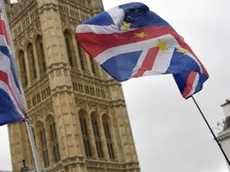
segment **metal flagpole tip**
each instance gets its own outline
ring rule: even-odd
[[[32,121],[32,118],[29,117],[27,112],[25,115],[25,121]]]

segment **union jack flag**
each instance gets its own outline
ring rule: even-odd
[[[207,72],[203,65],[183,39],[168,23],[155,13],[149,10],[147,5],[140,3],[127,3],[101,13],[77,26],[76,31],[76,38],[78,42],[94,60],[95,60],[107,71],[110,76],[119,81],[125,81],[131,78],[140,77],[150,75],[155,75],[172,74],[183,97],[187,98],[191,96],[202,89],[204,83],[209,77]]]
[[[2,125],[20,121],[23,121],[25,118],[25,106],[23,97],[20,87],[21,89],[20,84],[16,73],[13,55],[12,54],[9,43],[9,37],[7,31],[7,26],[6,28],[7,21],[6,17],[3,12],[1,4],[0,5],[0,125]]]

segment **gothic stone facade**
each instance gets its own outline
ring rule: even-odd
[[[101,0],[20,0],[18,4],[11,5],[8,0],[5,0],[5,4],[15,48],[16,60],[20,77],[24,90],[28,107],[28,113],[32,120],[33,131],[37,149],[39,154],[39,158],[43,171],[48,172],[101,172],[105,171],[112,172],[140,172],[139,165],[122,89],[120,83],[108,78],[107,74],[103,70],[99,65],[92,61],[78,44],[74,37],[75,29],[77,24],[94,15],[103,10],[103,6]],[[21,166],[21,162],[24,158],[30,167],[34,169],[34,162],[24,122],[8,125],[13,171],[18,172]]]

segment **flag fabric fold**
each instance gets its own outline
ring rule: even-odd
[[[188,98],[202,89],[204,83],[209,77],[208,73],[203,65],[189,46],[178,33],[174,30],[170,24],[148,8],[149,7],[142,3],[127,3],[103,12],[78,25],[76,29],[76,40],[88,54],[104,68],[107,73],[115,79],[121,82],[134,78],[150,75],[157,75],[172,74],[183,97]]]
[[[0,9],[0,125],[8,124],[16,122],[23,121],[25,118],[25,106],[22,91],[20,88],[20,84],[17,76],[15,67],[14,60],[12,53],[10,49],[9,40],[9,36],[7,35],[6,22],[6,17],[2,11],[2,9]]]

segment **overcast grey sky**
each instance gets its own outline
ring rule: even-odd
[[[150,172],[152,171],[163,172],[228,172],[227,167],[224,159],[195,106],[191,100],[184,100],[181,96],[173,79],[171,76],[152,76],[131,80],[123,83],[123,86],[136,145],[137,150],[141,166],[143,172]],[[220,105],[225,102],[225,98],[230,98],[230,58],[229,51],[230,29],[230,0],[204,0],[200,1],[196,0],[143,0],[144,3],[170,23],[186,41],[192,48],[206,67],[210,75],[210,79],[206,83],[203,90],[195,96],[210,123],[214,127],[217,121],[220,121],[225,117]],[[1,140],[0,153],[0,169],[11,169],[10,157],[8,141],[7,127],[0,127]],[[105,9],[124,3],[132,1],[126,0],[104,0]]]

